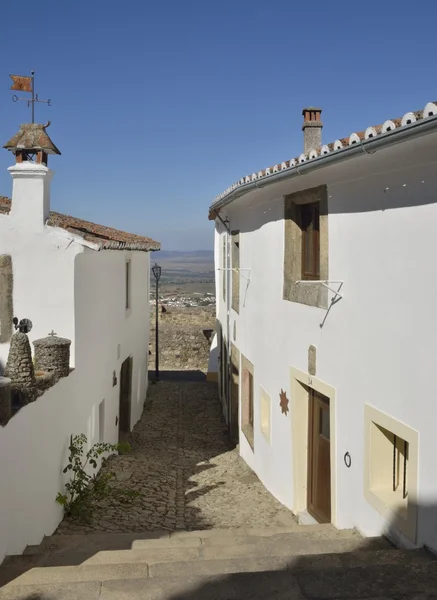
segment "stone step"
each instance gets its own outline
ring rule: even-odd
[[[340,537],[357,534],[352,530],[338,530],[329,524],[321,524],[306,526],[296,525],[289,527],[251,528],[240,528],[216,529],[192,531],[182,531],[170,532],[166,531],[131,533],[64,534],[45,537],[40,546],[28,546],[22,555],[32,555],[41,554],[48,551],[55,552],[70,549],[78,549],[86,547],[94,550],[129,549],[134,547],[139,542],[147,544],[151,541],[164,547],[195,544],[197,542],[190,542],[190,538],[213,539],[219,539],[226,543],[226,539],[243,536],[256,537],[268,537],[283,533],[301,533],[321,536],[329,534],[334,537]]]
[[[301,600],[305,598],[319,598],[329,600],[337,598],[377,598],[398,596],[411,599],[419,594],[434,593],[437,585],[437,561],[423,551],[403,551],[392,549],[373,553],[362,552],[316,557],[299,557],[293,562],[272,557],[156,564],[149,567],[143,564],[107,565],[85,565],[52,569],[37,569],[19,582],[13,582],[0,591],[0,600],[28,600],[32,599],[57,600],[92,600],[96,598],[103,600],[162,600],[172,598],[179,600],[216,600],[245,599],[258,600],[270,598]]]
[[[151,564],[155,563],[191,561],[199,559],[208,560],[271,556],[280,557],[291,557],[299,555],[350,552],[361,549],[376,549],[387,548],[387,541],[380,538],[364,540],[358,536],[331,538],[318,538],[314,539],[294,534],[279,534],[275,536],[264,538],[230,538],[226,544],[226,539],[211,538],[207,539],[185,538],[185,543],[190,539],[190,544],[196,540],[196,545],[173,547],[154,546],[152,542],[142,547],[136,544],[133,550],[102,551],[95,554],[84,562],[84,564],[118,564],[142,562]]]
[[[235,528],[194,531],[167,532],[163,531],[134,533],[107,533],[64,535],[47,536],[39,546],[30,546],[22,555],[10,556],[6,558],[0,569],[0,586],[4,585],[34,567],[78,565],[86,561],[101,551],[138,549],[159,548],[195,548],[201,545],[224,545],[244,543],[252,543],[257,540],[268,539],[275,535],[288,534],[299,537],[312,538],[318,538],[331,537],[332,539],[347,538],[358,535],[355,531],[337,530],[331,525],[320,525],[305,527],[295,525],[264,528]]]
[[[286,569],[288,565],[301,564],[306,568],[311,562],[310,555],[314,555],[314,564],[325,565],[324,560],[335,567],[346,561],[344,557],[356,555],[359,561],[363,555],[374,554],[368,550],[360,550],[359,546],[347,544],[342,541],[323,541],[317,544],[290,547],[278,544],[265,546],[260,549],[256,546],[212,546],[208,548],[165,548],[154,551],[136,550],[101,552],[80,565],[36,568],[29,570],[8,584],[8,586],[83,581],[90,581],[117,578],[139,577],[165,577],[170,574],[182,577],[186,574],[212,574],[246,571],[247,569],[262,570]],[[377,550],[378,556],[374,561],[395,563],[399,554],[399,561],[407,557],[396,549]],[[335,554],[341,554],[342,558],[335,559]],[[363,564],[373,564],[372,560],[368,561]]]

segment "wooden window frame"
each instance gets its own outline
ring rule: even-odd
[[[301,276],[302,280],[320,280],[320,202],[314,202],[312,203],[306,203],[299,205],[301,232],[302,230],[302,246],[301,267],[302,271]],[[311,232],[312,236],[312,262],[311,269],[307,271],[307,255],[306,251],[307,245],[307,238],[309,233],[304,223],[308,223],[308,227],[312,222],[313,227]]]
[[[232,275],[231,280],[232,290],[231,307],[238,315],[240,304],[240,234],[239,230],[231,231],[231,259]]]
[[[131,261],[129,258],[125,263],[125,310],[128,311],[131,309],[131,303],[132,305],[131,296],[132,271]]]

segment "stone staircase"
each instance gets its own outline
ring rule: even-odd
[[[0,569],[0,600],[144,600],[264,600],[362,598],[397,598],[426,599],[428,593],[435,597],[437,586],[437,559],[425,550],[408,551],[395,548],[384,538],[363,539],[356,531],[336,529],[329,525],[292,526],[265,529],[220,529],[192,532],[126,534],[58,535],[46,538],[40,546],[28,548],[22,556],[8,558]]]

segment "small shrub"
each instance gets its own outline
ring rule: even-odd
[[[140,495],[137,491],[131,490],[117,489],[110,485],[111,481],[115,479],[115,473],[108,471],[89,474],[87,468],[97,469],[99,459],[103,454],[113,453],[126,454],[132,449],[127,442],[117,444],[97,443],[85,454],[85,447],[88,439],[85,434],[70,437],[68,465],[63,469],[63,473],[71,472],[72,478],[65,484],[65,494],[59,492],[56,498],[57,503],[63,506],[65,515],[87,522],[91,519],[95,503],[111,495],[120,495],[124,501]]]

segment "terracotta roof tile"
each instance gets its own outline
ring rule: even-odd
[[[155,241],[150,238],[118,230],[66,215],[55,212],[51,212],[46,225],[54,227],[59,227],[91,243],[97,244],[102,249],[125,250],[153,251],[160,249],[160,243]],[[10,212],[11,202],[9,198],[0,196],[0,214],[7,214]]]
[[[3,147],[11,151],[23,149],[32,150],[42,150],[48,154],[61,154],[59,150],[55,145],[47,134],[46,129],[50,124],[50,121],[45,125],[34,123],[21,125],[19,130]]]

